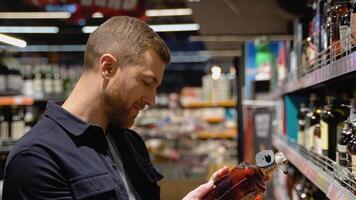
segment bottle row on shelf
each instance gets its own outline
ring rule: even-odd
[[[294,39],[287,53],[287,74],[282,84],[278,86],[284,90],[282,93],[287,93],[319,83],[335,77],[337,75],[342,75],[351,71],[355,71],[354,56],[349,56],[356,48],[356,0],[315,0],[309,2],[314,14],[312,18],[308,17],[302,17],[295,21],[294,30]],[[341,61],[351,63],[346,65],[335,61]],[[317,69],[331,65],[323,71]],[[340,59],[345,57],[353,57],[350,59]],[[343,68],[341,71],[333,68]],[[319,73],[311,73],[317,71]],[[310,74],[314,75],[306,77]]]
[[[41,112],[38,107],[30,106],[8,106],[4,107],[0,107],[0,139],[2,143],[10,142],[15,141],[22,137],[32,126],[34,126],[37,121],[40,117]]]
[[[322,169],[327,171],[344,187],[355,194],[356,194],[356,112],[356,91],[354,91],[354,97],[349,97],[346,93],[342,93],[338,96],[334,94],[332,95],[327,95],[324,102],[314,93],[311,94],[309,100],[309,107],[302,103],[300,105],[297,117],[298,126],[297,143],[301,148],[301,149],[312,153],[313,155],[310,156],[312,160],[321,160],[325,163],[325,166],[321,166]],[[293,116],[286,116],[288,117],[293,118]]]
[[[59,99],[67,96],[80,76],[82,69],[79,65],[69,66],[61,66],[54,64],[28,65],[14,64],[6,64],[2,63],[4,64],[0,64],[0,94],[19,94],[31,97],[38,99],[55,98]]]

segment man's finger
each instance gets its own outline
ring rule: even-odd
[[[188,193],[188,195],[182,200],[198,200],[200,199],[211,190],[213,189],[214,183],[213,181],[210,181],[206,183],[201,185],[194,190]]]
[[[215,181],[224,175],[229,172],[229,168],[226,166],[225,166],[221,168],[212,174],[211,179],[210,177],[209,181]]]

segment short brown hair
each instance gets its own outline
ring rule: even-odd
[[[141,62],[143,54],[148,50],[154,50],[166,64],[170,62],[170,53],[168,48],[164,41],[160,38],[158,34],[153,31],[147,24],[140,20],[135,18],[124,16],[117,16],[109,19],[95,30],[91,33],[87,42],[84,57],[84,69],[92,69],[103,54],[110,53],[117,56],[120,65],[124,66],[130,64],[137,64]]]

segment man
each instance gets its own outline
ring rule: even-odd
[[[170,59],[170,54],[168,48],[158,35],[144,23],[136,19],[128,17],[113,17],[100,26],[89,36],[84,57],[84,71],[75,87],[62,106],[49,101],[44,116],[23,138],[18,141],[10,153],[6,163],[3,192],[3,200],[39,199],[96,199],[100,200],[113,199],[159,199],[159,187],[156,182],[163,178],[154,168],[149,158],[148,153],[143,141],[138,134],[128,128],[132,126],[137,115],[146,105],[153,105],[155,101],[156,89],[161,82],[165,65]],[[226,167],[216,171],[208,183],[202,185],[187,195],[186,200],[200,199],[203,195],[212,189],[214,180],[228,171]]]

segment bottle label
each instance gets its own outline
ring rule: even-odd
[[[7,87],[6,89],[6,76],[4,75],[0,75],[0,91],[6,91]]]
[[[23,94],[27,96],[33,96],[34,92],[33,82],[30,78],[30,80],[25,80],[24,83],[23,90]]]
[[[299,132],[298,130],[298,143],[300,146],[304,146],[304,139],[305,141],[304,136],[305,132],[300,130]]]
[[[25,131],[25,122],[23,121],[13,121],[11,124],[11,135],[12,139],[16,140],[20,138],[24,135]]]
[[[7,121],[4,121],[0,122],[0,130],[1,136],[0,134],[1,139],[8,139],[9,135],[9,123]]]
[[[58,79],[54,80],[53,85],[54,83],[53,87],[55,88],[53,88],[55,93],[59,95],[63,93],[63,81],[61,79]]]
[[[351,37],[351,43],[352,45],[356,45],[356,13],[351,13],[351,34],[352,32]]]
[[[314,142],[313,149],[314,147],[314,152],[320,155],[322,154],[322,149],[323,151],[322,146],[322,142],[321,138],[320,138],[316,136],[314,136]]]
[[[328,142],[329,136],[329,132],[328,132],[329,130],[328,123],[324,122],[326,121],[321,120],[320,122],[321,134],[321,145],[322,150],[328,150],[329,146],[329,140]]]
[[[33,84],[34,92],[34,96],[38,97],[42,97],[43,95],[43,87],[42,83],[43,83],[41,79],[34,79]]]
[[[347,167],[350,160],[347,152],[347,145],[342,145],[338,144],[337,146],[338,154],[338,162],[340,166]]]
[[[352,155],[351,157],[352,161],[351,164],[352,162],[352,166],[351,169],[352,167],[352,172],[355,173],[356,173],[356,155]]]
[[[21,76],[17,75],[8,75],[7,78],[7,86],[9,90],[14,91],[21,91],[22,86],[22,82],[23,80]]]
[[[354,107],[352,107],[350,111],[350,121],[352,122],[356,121],[356,108]]]
[[[351,33],[351,31],[350,27],[342,25],[342,26],[339,27],[340,41],[341,50],[343,51],[347,51],[350,47],[350,43],[349,38],[348,38]]]
[[[52,79],[45,79],[44,82],[44,91],[46,94],[50,94],[53,93],[53,84]]]
[[[310,127],[309,128],[306,132],[305,137],[305,148],[309,150],[312,149],[314,143],[313,139],[314,141],[314,132],[316,125],[314,125]]]

